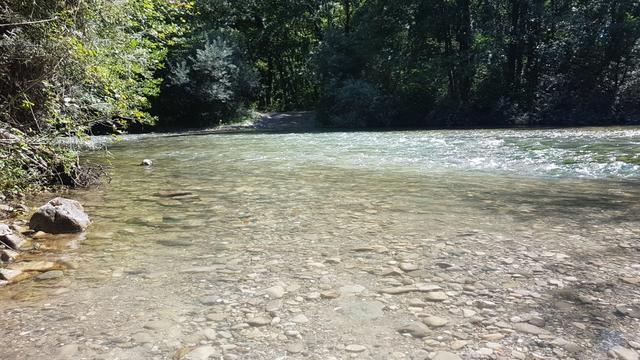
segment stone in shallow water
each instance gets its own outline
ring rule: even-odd
[[[7,267],[14,270],[29,271],[34,271],[43,272],[47,271],[52,270],[56,267],[56,263],[48,261],[22,261],[24,262],[14,263]]]
[[[192,242],[185,240],[180,240],[176,239],[174,240],[169,239],[165,240],[159,240],[155,242],[159,244],[168,247],[187,247],[192,246]]]
[[[153,194],[154,196],[166,198],[171,198],[183,196],[193,195],[193,192],[187,191],[161,191]]]
[[[429,316],[421,320],[425,323],[425,324],[431,327],[442,327],[446,325],[449,321],[446,319],[441,317],[435,316]]]
[[[300,342],[294,342],[296,343],[292,343],[287,346],[287,352],[294,354],[300,353],[304,351],[304,343]]]
[[[438,291],[434,291],[436,292],[429,292],[425,295],[425,299],[429,301],[435,302],[439,302],[444,301],[448,299],[448,297],[444,292]]]
[[[344,315],[353,320],[362,321],[372,320],[380,318],[384,316],[383,310],[385,306],[383,303],[376,301],[356,301],[352,302],[348,302],[342,305],[341,311]]]
[[[64,273],[60,270],[51,270],[53,271],[48,271],[43,273],[39,275],[34,279],[38,280],[46,280],[57,279],[63,277]]]
[[[351,344],[347,346],[346,346],[345,350],[348,352],[354,353],[358,353],[366,351],[367,348],[364,346],[356,344]]]
[[[430,328],[422,323],[416,322],[411,323],[398,328],[398,332],[402,334],[409,334],[416,338],[423,338],[429,336],[432,332]]]
[[[0,250],[0,260],[4,262],[13,262],[19,255],[19,253],[15,251],[8,249],[2,249],[4,250]]]
[[[432,359],[433,360],[461,360],[463,359],[459,356],[453,353],[444,351],[440,351],[436,353]]]
[[[640,304],[633,304],[629,305],[620,305],[616,307],[616,312],[619,314],[630,317],[640,319]]]
[[[22,270],[15,270],[3,268],[0,268],[0,279],[4,279],[5,280],[10,281],[16,278],[22,274]]]
[[[159,319],[160,320],[155,320],[151,321],[144,325],[145,330],[146,329],[153,330],[163,330],[168,329],[174,326],[173,322],[169,320]]]
[[[639,356],[637,352],[631,349],[628,349],[621,346],[616,346],[611,349],[609,353],[614,359],[627,360],[638,360]]]
[[[279,299],[283,297],[285,293],[285,289],[281,286],[277,285],[272,287],[265,290],[265,292],[268,296],[272,298]]]
[[[309,322],[309,320],[305,315],[301,314],[299,314],[292,318],[291,321],[297,323],[305,323]]]
[[[36,231],[41,231],[52,234],[71,233],[83,232],[90,225],[90,219],[79,202],[72,200],[59,197],[51,200],[46,204],[38,209],[32,216],[29,223],[30,228]]]
[[[69,360],[74,359],[78,351],[78,345],[76,344],[68,344],[60,347],[57,351],[55,357],[54,355],[54,359],[59,360]]]
[[[402,271],[409,272],[418,270],[419,268],[416,264],[404,262],[399,264],[399,267]]]
[[[257,327],[270,325],[271,323],[271,319],[266,317],[255,317],[257,318],[252,318],[247,320],[247,323],[251,326]]]
[[[4,244],[5,245],[11,249],[15,250],[19,249],[23,241],[22,237],[14,233],[8,233],[10,234],[0,235],[0,244]]]
[[[535,335],[549,334],[550,333],[546,330],[531,324],[525,323],[517,323],[513,325],[513,327],[516,331],[523,333]]]
[[[133,335],[132,334],[132,339],[134,342],[143,344],[145,343],[149,343],[153,342],[153,337],[148,333],[144,332],[140,332]]]
[[[224,320],[227,318],[227,314],[221,313],[211,313],[206,315],[207,320],[211,321],[215,321],[215,322]]]
[[[282,306],[282,301],[278,299],[270,301],[265,305],[265,310],[268,312],[274,312],[279,310]]]
[[[218,354],[218,350],[215,347],[211,346],[201,346],[188,353],[185,358],[185,359],[190,360],[206,360],[210,359],[211,356]]]
[[[214,305],[218,303],[219,297],[218,297],[214,295],[208,295],[210,296],[205,296],[201,298],[199,300],[201,304],[206,305]]]
[[[366,288],[360,285],[346,285],[348,286],[343,286],[339,288],[341,294],[346,295],[353,295],[358,294],[363,292]]]

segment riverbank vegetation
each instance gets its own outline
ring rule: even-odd
[[[474,127],[528,125],[560,126],[640,123],[640,3],[634,0],[498,0],[408,0],[403,2],[384,0],[210,0],[34,1],[10,0],[0,7],[0,127],[5,133],[0,155],[0,187],[5,193],[18,192],[28,184],[56,182],[79,164],[73,151],[62,149],[55,140],[62,136],[84,136],[94,131],[111,133],[126,129],[202,127],[241,117],[255,109],[276,111],[316,109],[326,125],[345,127]]]

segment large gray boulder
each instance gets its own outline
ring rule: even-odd
[[[90,219],[79,202],[72,200],[58,197],[50,201],[46,204],[38,209],[31,217],[29,227],[35,231],[41,231],[52,234],[75,233],[83,232],[87,228],[90,223]]]
[[[1,244],[11,249],[16,250],[19,248],[23,241],[22,237],[15,233],[9,226],[4,224],[0,224],[0,244]]]

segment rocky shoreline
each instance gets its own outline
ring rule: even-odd
[[[36,280],[50,280],[59,278],[64,275],[63,270],[76,268],[74,264],[68,261],[63,255],[56,259],[42,259],[42,252],[51,248],[53,243],[62,242],[68,244],[79,239],[88,226],[90,221],[81,204],[76,201],[57,197],[39,208],[31,217],[29,222],[22,220],[15,220],[9,225],[0,223],[0,287],[34,278]]]

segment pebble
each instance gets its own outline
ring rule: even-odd
[[[366,351],[367,349],[366,347],[361,345],[355,344],[351,344],[347,346],[346,345],[345,349],[347,352],[356,353],[360,353]]]
[[[279,299],[283,297],[285,293],[285,289],[281,286],[277,285],[279,286],[274,286],[269,288],[265,290],[265,293],[270,297],[275,299]]]
[[[328,299],[335,299],[339,297],[340,297],[340,293],[335,290],[329,290],[321,292],[321,298]]]
[[[418,270],[419,268],[416,264],[404,262],[402,263],[400,263],[398,267],[403,271],[406,272],[410,272]]]
[[[549,334],[550,333],[546,330],[534,325],[526,323],[517,323],[513,325],[513,329],[514,329],[519,332],[528,334],[537,335]]]
[[[289,344],[286,349],[286,351],[293,354],[297,354],[303,352],[304,350],[304,343],[300,342],[296,342]]]
[[[421,320],[430,327],[442,327],[448,324],[449,320],[446,319],[441,317],[435,316],[429,316]]]
[[[202,330],[202,335],[206,338],[210,340],[215,340],[217,337],[217,332],[213,329],[209,328]]]
[[[616,311],[621,314],[632,318],[640,319],[640,304],[635,304],[631,305],[620,305],[616,307]]]
[[[156,320],[146,323],[144,326],[145,329],[154,330],[162,330],[170,328],[174,326],[173,322],[169,320],[159,319],[161,320]]]
[[[430,328],[424,324],[419,322],[412,322],[397,329],[398,332],[402,334],[409,334],[413,337],[418,338],[423,338],[429,336],[432,332]]]
[[[348,286],[343,286],[339,288],[340,293],[344,295],[353,295],[362,293],[366,288],[360,285],[346,285]]]
[[[614,346],[609,352],[609,353],[614,359],[627,360],[638,360],[639,356],[637,352],[633,350],[625,348],[621,346]]]
[[[257,318],[252,318],[247,320],[247,323],[251,326],[258,327],[263,326],[270,325],[272,320],[271,318],[263,317],[255,317]]]
[[[292,318],[291,321],[295,323],[308,323],[309,321],[309,320],[305,315],[301,314],[299,314]]]
[[[274,312],[280,310],[282,307],[282,301],[278,299],[274,300],[272,300],[267,303],[265,307],[265,310],[268,312]]]
[[[426,293],[425,298],[426,300],[434,302],[439,302],[444,301],[448,299],[448,296],[443,292],[437,291],[435,292],[430,292]]]
[[[221,321],[227,318],[227,315],[223,313],[210,313],[206,315],[207,320],[218,322],[216,321]]]
[[[461,360],[463,359],[459,356],[453,353],[445,351],[439,351],[433,356],[431,360]]]
[[[36,276],[35,280],[46,280],[57,279],[63,277],[64,273],[60,270],[51,270],[53,271],[48,271]]]
[[[360,321],[367,321],[377,319],[384,316],[383,308],[384,309],[386,305],[378,301],[355,301],[353,302],[348,302],[342,305],[341,312],[349,318],[353,320]]]
[[[16,270],[4,268],[0,268],[0,279],[3,279],[9,281],[15,279],[22,274],[22,270]]]
[[[56,263],[49,261],[22,261],[24,262],[14,263],[9,265],[8,268],[10,269],[24,271],[33,271],[44,272],[49,270],[53,270],[56,265]]]
[[[469,309],[463,309],[462,312],[464,318],[469,318],[474,317],[477,313],[476,311]]]
[[[470,341],[462,340],[455,340],[451,342],[450,347],[453,350],[458,350],[465,347],[471,343]]]
[[[216,348],[212,346],[201,346],[196,348],[190,352],[186,355],[185,359],[190,360],[207,360],[212,356],[218,354],[218,352]]]
[[[68,344],[60,347],[57,351],[55,357],[54,355],[54,359],[59,360],[69,360],[74,359],[79,349],[77,344]]]
[[[133,335],[132,334],[132,339],[134,342],[142,344],[147,343],[152,343],[153,341],[153,337],[148,333],[144,332],[140,332]]]

